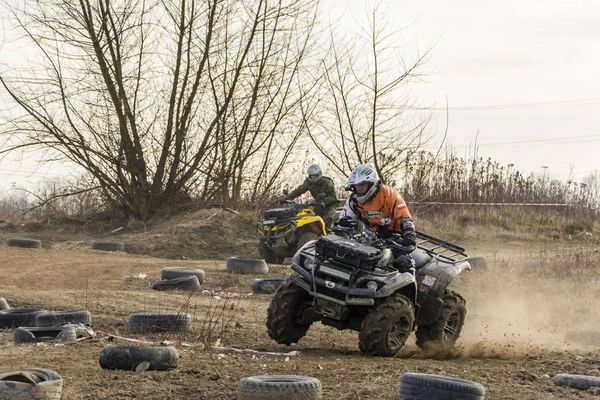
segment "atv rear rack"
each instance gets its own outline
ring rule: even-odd
[[[453,263],[466,260],[469,256],[465,253],[465,249],[456,245],[420,232],[416,232],[417,242],[417,247],[423,250],[432,257],[436,257],[439,259]]]

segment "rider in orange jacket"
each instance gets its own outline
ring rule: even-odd
[[[338,221],[340,224],[345,219],[360,220],[366,224],[381,238],[388,238],[395,233],[401,233],[403,240],[400,244],[404,246],[416,245],[415,225],[405,202],[398,192],[392,187],[381,183],[377,173],[371,165],[364,164],[356,167],[352,172],[345,185],[345,189],[353,192],[345,204]]]

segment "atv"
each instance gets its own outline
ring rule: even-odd
[[[264,210],[263,220],[258,223],[259,245],[259,254],[268,263],[282,263],[286,257],[292,257],[296,251],[307,243],[316,239],[320,236],[326,234],[325,221],[315,213],[315,208],[324,207],[323,203],[318,201],[305,204],[300,204],[290,200],[280,200],[280,203],[290,205],[287,207]]]
[[[465,300],[458,294],[447,289],[452,280],[463,271],[471,268],[463,248],[421,233],[417,233],[417,246],[401,246],[394,238],[382,240],[374,238],[356,223],[352,227],[336,227],[334,234],[323,236],[306,244],[293,256],[291,268],[294,272],[276,292],[268,308],[266,324],[269,336],[280,344],[295,344],[305,335],[312,324],[317,321],[340,330],[351,329],[359,332],[359,348],[362,353],[380,356],[394,356],[404,345],[411,332],[416,329],[416,343],[421,348],[432,345],[447,349],[453,347],[461,332],[466,316]]]

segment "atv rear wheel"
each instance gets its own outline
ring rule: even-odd
[[[313,240],[317,240],[320,236],[320,235],[316,233],[311,231],[307,231],[307,232],[302,233],[299,238],[297,244],[297,250],[299,249],[307,243]]]
[[[443,307],[439,317],[434,323],[424,326],[419,326],[416,332],[416,344],[421,348],[427,347],[427,343],[436,346],[441,346],[442,349],[448,349],[453,347],[460,335],[465,321],[466,313],[466,302],[459,294],[451,291],[446,291],[443,297]]]
[[[259,243],[259,253],[260,257],[264,259],[267,263],[276,264],[280,264],[284,262],[285,257],[276,254],[267,244],[263,239]]]
[[[412,330],[414,323],[414,306],[405,296],[397,294],[393,294],[371,308],[371,309],[363,320],[359,336],[359,349],[366,354],[389,357],[394,356],[404,345]]]
[[[293,343],[297,343],[301,338],[305,336],[313,321],[303,321],[302,317],[305,309],[312,306],[311,297],[306,291],[298,286],[288,279],[275,293],[267,310],[267,317],[266,324],[269,336],[278,343],[289,345]]]

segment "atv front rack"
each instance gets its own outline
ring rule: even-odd
[[[469,257],[465,252],[465,249],[456,245],[420,232],[416,232],[417,242],[417,247],[423,250],[429,255],[450,263],[454,263],[465,260]]]

